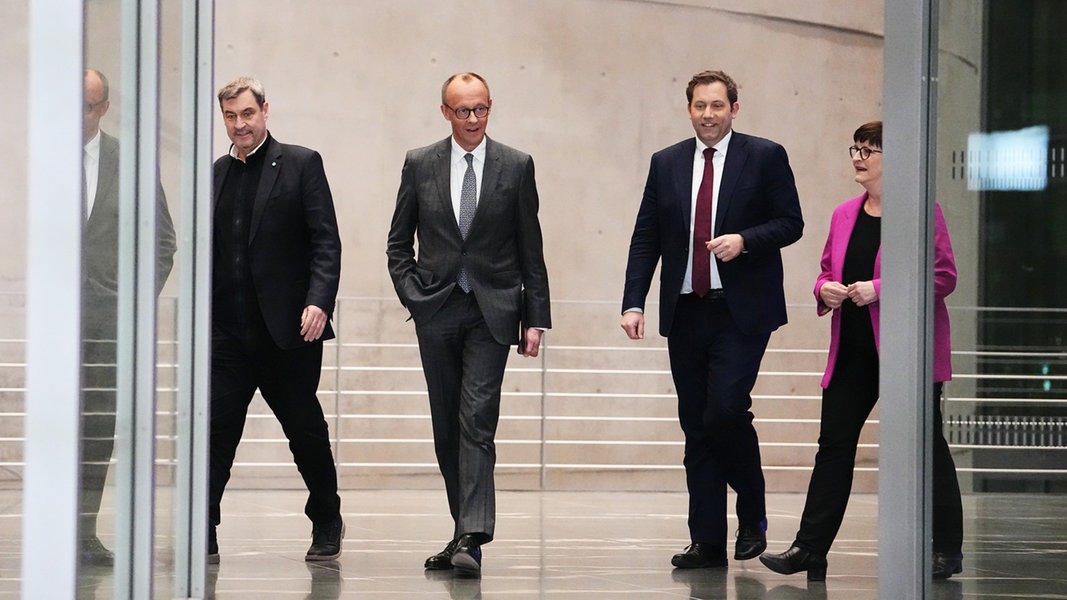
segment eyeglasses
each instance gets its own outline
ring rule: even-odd
[[[484,118],[490,113],[490,108],[487,106],[480,105],[473,108],[467,108],[465,107],[456,109],[446,104],[445,106],[451,110],[452,110],[456,117],[462,120],[467,120],[472,113],[478,119]]]
[[[108,101],[109,100],[105,98],[105,99],[94,103],[92,102],[86,102],[85,107],[85,112],[86,114],[90,113],[98,106]]]
[[[861,160],[867,160],[871,154],[876,153],[882,153],[882,150],[875,150],[868,147],[864,147],[850,146],[849,149],[850,157],[854,159],[858,153]]]

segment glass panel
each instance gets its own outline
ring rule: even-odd
[[[954,380],[946,387],[945,429],[954,453],[965,498],[965,573],[980,573],[986,566],[1009,571],[1028,582],[979,578],[974,584],[984,593],[1048,589],[1049,565],[1033,554],[1017,562],[1002,560],[1016,549],[1025,552],[1063,539],[1062,528],[1049,503],[1067,489],[1067,451],[1064,432],[1067,416],[1066,354],[1062,351],[1067,333],[1067,287],[1060,273],[1067,254],[1067,207],[1060,204],[1067,192],[1064,159],[1067,136],[1067,39],[1061,31],[1067,15],[1067,4],[1054,0],[990,0],[980,3],[958,0],[941,0],[940,32],[936,190],[950,227],[959,271],[959,286],[949,300],[952,323]]]
[[[86,3],[85,64],[89,71],[85,73],[83,160],[85,169],[83,250],[82,345],[82,460],[79,531],[80,545],[79,592],[84,595],[111,594],[113,553],[116,548],[116,517],[115,476],[120,465],[113,464],[117,415],[117,322],[119,279],[119,219],[124,202],[120,198],[120,163],[130,157],[123,151],[118,137],[124,96],[134,92],[123,85],[120,69],[120,17],[115,3]]]
[[[129,416],[116,414],[117,363],[121,360],[135,360],[133,336],[119,339],[118,314],[120,298],[131,292],[119,288],[136,282],[119,273],[133,268],[134,246],[126,246],[128,227],[137,227],[137,200],[127,196],[127,187],[120,183],[120,164],[136,160],[136,146],[118,138],[123,109],[130,110],[142,90],[123,80],[129,58],[124,53],[137,52],[137,48],[124,48],[115,41],[136,38],[123,31],[122,8],[118,3],[86,3],[85,143],[86,219],[84,242],[85,284],[83,290],[83,453],[80,532],[82,543],[80,585],[82,592],[110,594],[118,523],[116,511],[143,506],[115,496],[117,474],[131,467],[130,457],[116,451],[116,423]],[[171,493],[174,482],[175,310],[174,292],[164,292],[160,298],[158,320],[157,398],[134,397],[136,411],[156,407],[157,461],[155,480],[159,488],[154,505],[156,510],[155,589],[164,597],[171,597],[173,525]],[[147,283],[158,291],[176,289],[174,270],[175,242],[174,211],[168,199],[179,197],[176,147],[172,143],[169,168],[159,169],[150,164],[148,170],[159,173],[155,202],[157,214],[155,231],[140,231],[137,236],[156,235],[155,281]],[[173,142],[178,122],[168,121]],[[131,557],[117,556],[120,564],[131,565]],[[136,369],[154,368],[150,365],[135,364]]]
[[[9,225],[0,239],[0,498],[4,507],[0,514],[0,594],[15,597],[19,594],[20,544],[22,532],[21,505],[24,478],[23,441],[25,418],[25,325],[26,263],[27,241],[24,227]],[[28,1],[0,2],[0,21],[9,32],[19,34],[0,36],[0,51],[8,58],[0,69],[10,86],[5,92],[6,111],[10,117],[5,120],[5,139],[27,141],[28,85],[25,32],[28,27]],[[8,143],[0,146],[0,176],[9,188],[7,200],[0,204],[0,222],[7,224],[24,224],[27,218],[27,152],[23,143]]]
[[[158,247],[161,282],[158,310],[157,373],[155,515],[156,536],[155,591],[157,597],[173,597],[174,581],[173,557],[175,548],[175,511],[180,503],[176,495],[177,445],[177,382],[178,330],[177,313],[180,267],[176,260],[175,230],[181,231],[182,199],[186,197],[193,182],[182,180],[181,171],[183,98],[180,92],[184,69],[195,66],[182,64],[182,2],[162,2],[160,6],[160,39],[161,45],[160,66],[159,173],[166,200],[156,205],[159,212],[168,211],[168,215],[160,220]],[[163,267],[172,265],[168,275]]]

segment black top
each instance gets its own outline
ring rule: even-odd
[[[861,209],[849,239],[842,271],[842,283],[846,286],[858,281],[871,281],[874,275],[874,264],[880,245],[880,218],[869,215],[865,210]],[[868,305],[860,307],[847,298],[842,305],[841,336],[839,356],[846,359],[853,357],[863,360],[873,358],[877,362],[877,349]]]
[[[250,225],[257,189],[263,169],[266,141],[258,151],[246,157],[246,162],[230,157],[232,162],[216,203],[213,233],[214,239],[213,289],[213,324],[229,333],[246,340],[264,328],[248,258]]]

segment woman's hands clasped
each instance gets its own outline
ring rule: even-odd
[[[832,309],[838,309],[847,298],[858,306],[865,306],[878,301],[878,295],[872,281],[859,281],[846,286],[839,282],[833,281],[823,284],[819,291],[820,298],[825,305]]]

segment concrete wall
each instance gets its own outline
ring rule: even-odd
[[[440,83],[451,73],[472,69],[488,78],[494,101],[488,135],[530,153],[535,158],[556,324],[547,341],[557,346],[628,346],[617,324],[627,247],[651,152],[694,134],[685,112],[684,88],[692,73],[708,68],[724,69],[740,83],[740,109],[736,130],[777,140],[789,150],[807,222],[804,239],[785,251],[790,323],[772,338],[772,349],[812,351],[768,356],[764,369],[809,372],[805,375],[769,378],[756,393],[803,397],[796,403],[756,401],[759,418],[818,418],[818,374],[828,336],[828,321],[815,318],[810,294],[833,206],[859,193],[846,150],[856,125],[882,116],[882,1],[875,0],[749,1],[741,8],[728,1],[508,0],[425,3],[412,0],[370,1],[227,0],[216,5],[216,88],[241,73],[258,76],[267,87],[271,133],[280,140],[312,147],[322,152],[338,209],[344,250],[341,296],[357,299],[341,326],[357,342],[415,341],[394,294],[385,266],[385,241],[405,150],[446,138],[450,129],[438,111]],[[163,3],[161,174],[174,214],[180,214],[180,112],[176,92],[182,69],[175,3]],[[87,62],[111,76],[113,108],[102,127],[118,132],[123,90],[129,88],[119,73],[117,0],[97,0],[89,4]],[[12,0],[0,6],[11,33],[1,41],[9,58],[0,68],[14,84],[5,97],[11,116],[25,113],[25,2]],[[10,186],[3,219],[16,223],[24,219],[24,121],[7,118],[1,168]],[[0,291],[22,291],[25,241],[19,229],[0,240]],[[774,439],[815,442],[816,424],[798,428],[768,425]],[[788,488],[801,487],[811,453],[786,452],[777,460],[800,467]],[[590,368],[613,365],[618,353],[582,352],[568,358]],[[221,155],[229,145],[217,114],[214,149]],[[582,383],[592,389],[614,389],[611,375]],[[669,394],[669,379],[642,383]],[[661,347],[662,341],[652,336],[636,347]],[[172,295],[178,284],[173,276],[164,295]],[[679,438],[675,424],[662,434]],[[657,358],[653,368],[666,368],[665,358]],[[874,452],[860,457],[870,467]],[[669,401],[658,410],[671,414]]]
[[[740,111],[735,128],[781,142],[789,151],[807,220],[805,238],[785,251],[787,294],[791,323],[773,337],[773,348],[825,349],[829,322],[815,319],[810,292],[833,206],[863,191],[854,182],[846,149],[857,124],[881,117],[882,85],[881,3],[876,1],[803,3],[749,2],[739,11],[735,2],[648,2],[604,0],[425,2],[271,2],[230,0],[217,6],[217,85],[241,74],[254,74],[264,82],[271,105],[270,130],[279,139],[310,146],[322,151],[340,215],[344,247],[343,295],[384,300],[348,319],[349,339],[415,341],[396,302],[385,266],[384,246],[405,150],[447,137],[450,128],[438,111],[440,83],[454,71],[473,70],[488,78],[494,101],[488,135],[533,154],[556,318],[549,344],[600,347],[629,345],[617,324],[628,242],[652,152],[694,134],[686,114],[685,85],[692,74],[706,68],[724,69],[740,83]],[[755,393],[770,396],[807,396],[807,400],[756,400],[764,440],[814,443],[818,425],[773,422],[799,416],[818,419],[818,377],[764,377]],[[620,367],[666,369],[665,357],[634,358],[607,351],[555,353],[557,367],[608,369]],[[672,392],[669,377],[625,378],[612,373],[582,379],[552,378],[568,389]],[[814,448],[766,449],[768,463],[791,468],[772,477],[772,487],[803,490]],[[673,401],[648,404],[584,399],[557,409],[568,414],[632,414],[670,418]],[[669,420],[654,428],[612,430],[615,439],[676,440],[681,435]],[[820,372],[821,358],[769,355],[764,370]],[[408,421],[384,431],[378,420],[374,436],[411,436]],[[680,450],[643,455],[648,462],[680,463]],[[524,462],[522,453],[501,447],[501,462]],[[595,456],[597,447],[580,446],[569,463]],[[219,122],[215,147],[220,154],[229,146]],[[860,476],[858,489],[874,489],[871,473]],[[861,466],[873,466],[876,453],[861,452]],[[529,437],[503,424],[502,437]],[[641,463],[641,457],[615,453],[622,462]],[[663,345],[653,334],[644,346]],[[670,485],[655,477],[644,485]],[[876,427],[863,440],[876,440]]]
[[[815,23],[796,15],[768,15],[766,10],[741,13],[724,9],[728,2],[678,3],[597,0],[441,2],[229,1],[218,4],[216,79],[220,85],[238,74],[253,73],[265,83],[271,105],[270,129],[278,139],[312,146],[323,153],[341,218],[345,257],[341,295],[387,297],[393,294],[384,261],[385,240],[405,150],[447,137],[450,129],[438,111],[440,84],[453,71],[474,70],[488,78],[494,102],[488,134],[535,156],[553,300],[607,301],[616,313],[629,237],[651,152],[693,134],[685,112],[684,86],[692,74],[704,68],[722,68],[733,75],[741,85],[738,130],[775,139],[790,150],[809,226],[804,240],[786,252],[789,300],[807,305],[830,208],[857,192],[846,151],[854,125],[881,115],[881,42],[876,21],[859,31],[848,19],[880,13],[880,2],[829,3]],[[229,145],[220,122],[216,143],[219,154]]]
[[[855,125],[881,115],[881,3],[873,0],[794,3],[749,2],[741,12],[730,2],[649,2],[617,0],[422,2],[227,0],[216,7],[216,80],[220,85],[238,74],[255,74],[265,82],[271,107],[270,129],[277,138],[321,150],[336,198],[345,245],[342,296],[391,297],[393,293],[384,266],[384,245],[404,151],[446,137],[449,128],[438,112],[440,83],[448,74],[469,68],[489,78],[495,103],[488,134],[531,153],[536,161],[554,299],[618,303],[629,235],[651,152],[693,134],[685,114],[684,85],[692,73],[705,68],[723,68],[741,84],[738,130],[775,139],[789,150],[808,223],[804,239],[786,251],[788,298],[808,307],[811,283],[832,206],[858,192],[845,151]],[[113,86],[113,108],[102,126],[117,132],[123,88],[117,54],[118,24],[116,0],[101,0],[90,5],[87,62],[108,72]],[[176,154],[180,107],[171,100],[181,68],[177,36],[166,33],[178,14],[168,5],[164,15],[163,181],[169,191],[180,184]],[[25,2],[11,1],[0,7],[11,32],[4,37],[7,114],[25,113]],[[24,120],[4,119],[3,167],[12,201],[25,196]],[[19,226],[1,240],[0,284],[3,290],[21,291],[24,245]],[[4,203],[5,220],[17,223],[23,214],[19,201]],[[229,144],[219,120],[215,146],[220,155]]]

